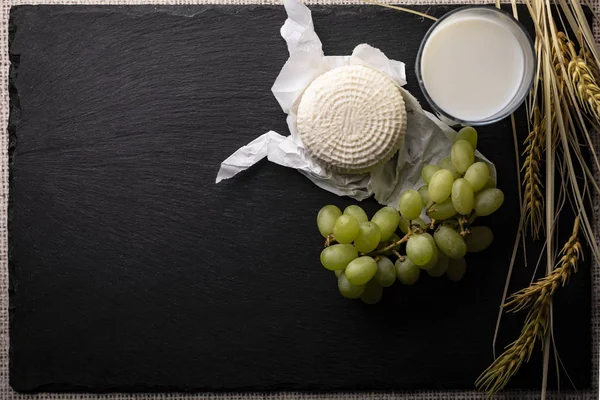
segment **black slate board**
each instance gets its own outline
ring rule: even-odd
[[[508,198],[501,212],[488,220],[498,239],[485,254],[470,257],[468,274],[460,285],[424,276],[416,286],[387,289],[380,305],[371,307],[339,297],[334,276],[320,266],[318,257],[322,244],[313,219],[321,205],[333,203],[343,207],[354,202],[322,191],[297,172],[265,162],[220,185],[213,184],[220,162],[238,148],[270,128],[286,134],[285,117],[269,90],[288,54],[278,31],[285,18],[283,7],[247,6],[208,6],[180,7],[20,6],[12,9],[10,23],[11,90],[10,147],[10,383],[18,391],[288,390],[417,389],[468,389],[492,359],[491,341],[518,217],[516,173],[509,121],[480,129],[480,148],[499,168],[499,184]],[[432,22],[410,15],[370,6],[312,7],[315,25],[327,55],[349,54],[355,45],[366,41],[407,64],[408,88],[421,99],[413,71],[418,42]],[[590,269],[588,256],[579,271],[555,299],[556,337],[561,359],[578,389],[590,386]],[[541,380],[541,352],[537,351],[514,379],[511,387],[538,388]],[[498,348],[516,338],[523,315],[505,317]],[[519,255],[511,292],[526,285],[532,275],[533,254],[526,270]],[[451,7],[427,7],[427,11],[440,16]],[[363,203],[371,213],[378,208],[372,200]],[[568,215],[563,230],[568,235]]]

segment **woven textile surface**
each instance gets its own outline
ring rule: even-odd
[[[130,394],[51,394],[21,395],[14,392],[9,385],[9,293],[7,247],[8,156],[8,140],[7,127],[9,111],[8,76],[9,67],[8,52],[8,21],[11,6],[25,4],[69,4],[78,5],[99,4],[106,5],[167,4],[171,5],[186,4],[279,4],[279,1],[265,0],[42,0],[38,1],[26,0],[0,0],[0,122],[0,290],[0,400],[21,399],[51,399],[55,400],[94,399],[129,400],[139,399],[160,400],[200,399],[229,400],[251,400],[268,399],[301,400],[333,399],[364,400],[419,399],[484,399],[485,395],[476,391],[430,391],[385,393],[375,392],[345,393],[329,393],[317,394],[286,392],[278,393],[204,393],[186,394],[182,393]],[[592,389],[584,391],[563,393],[551,393],[549,397],[559,399],[598,399],[598,361],[600,342],[600,268],[595,264],[592,271],[592,355]],[[398,4],[412,4],[427,5],[443,3],[448,4],[477,4],[482,2],[475,0],[448,0],[444,1],[428,0],[402,0]],[[540,397],[539,391],[508,391],[496,397],[500,399],[535,399]],[[310,0],[307,4],[357,4],[358,0]],[[597,216],[600,209],[600,198],[596,192],[594,202],[594,215]],[[600,13],[600,0],[591,0],[590,4],[596,13]],[[596,151],[600,151],[600,135],[595,135],[593,139]],[[600,28],[594,23],[594,32],[598,43],[600,43]],[[599,219],[595,219],[596,237],[600,234]],[[600,181],[600,171],[594,171],[597,181]]]

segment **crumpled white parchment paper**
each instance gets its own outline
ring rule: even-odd
[[[383,52],[366,44],[359,44],[350,56],[324,56],[320,39],[315,32],[310,10],[297,0],[283,0],[288,17],[281,29],[281,35],[286,40],[290,56],[273,85],[272,91],[287,117],[287,122],[291,135],[285,137],[271,130],[236,151],[222,163],[216,178],[217,183],[247,169],[265,157],[271,162],[298,170],[319,187],[341,196],[348,196],[360,201],[373,195],[379,203],[396,207],[400,194],[405,190],[419,187],[421,169],[426,162],[434,164],[450,154],[452,140],[456,132],[429,112],[423,110],[416,99],[400,86],[406,85],[405,63],[388,59]],[[333,173],[324,169],[307,154],[299,137],[296,127],[296,111],[302,93],[316,77],[334,68],[356,64],[368,66],[386,74],[399,86],[407,109],[407,127],[404,145],[395,157],[376,170],[366,174],[356,175],[345,175]],[[489,165],[492,178],[496,178],[495,166],[480,153],[476,151],[476,157]]]

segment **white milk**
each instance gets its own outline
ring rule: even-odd
[[[423,83],[431,99],[446,113],[456,118],[466,121],[480,121],[492,116],[507,106],[516,94],[524,75],[524,55],[523,50],[517,38],[508,28],[497,22],[484,16],[458,16],[440,24],[430,36],[422,51],[421,72]]]

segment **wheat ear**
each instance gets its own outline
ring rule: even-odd
[[[579,216],[575,220],[572,234],[561,251],[561,257],[552,273],[533,283],[528,287],[512,295],[504,306],[515,312],[528,308],[529,310],[524,326],[517,340],[507,346],[505,350],[478,378],[475,383],[477,388],[485,391],[491,396],[504,388],[510,379],[518,370],[523,362],[528,362],[537,341],[543,342],[549,327],[550,313],[550,308],[552,297],[558,288],[565,285],[572,273],[576,272],[578,261],[581,255],[581,245],[578,238],[579,228]]]
[[[598,77],[595,68],[590,68],[587,61],[589,58],[589,51],[582,49],[578,53],[573,42],[569,40],[563,32],[559,32],[558,35],[560,48],[566,61],[568,61],[567,70],[579,102],[581,106],[584,110],[595,118],[597,122],[600,122],[600,88],[598,85]]]
[[[524,198],[525,226],[528,226],[534,239],[538,239],[540,230],[543,230],[543,212],[544,208],[543,185],[541,177],[541,168],[545,137],[544,133],[545,129],[540,117],[540,113],[537,106],[533,112],[533,122],[532,129],[524,143],[526,147],[524,153],[525,159],[522,168],[524,192]]]
[[[552,296],[559,287],[566,285],[571,275],[576,272],[579,259],[582,258],[581,248],[581,244],[578,238],[579,224],[579,217],[577,217],[574,224],[573,233],[561,250],[560,257],[556,268],[548,275],[534,282],[529,286],[512,295],[504,306],[514,312],[527,308],[532,307],[539,301]]]

